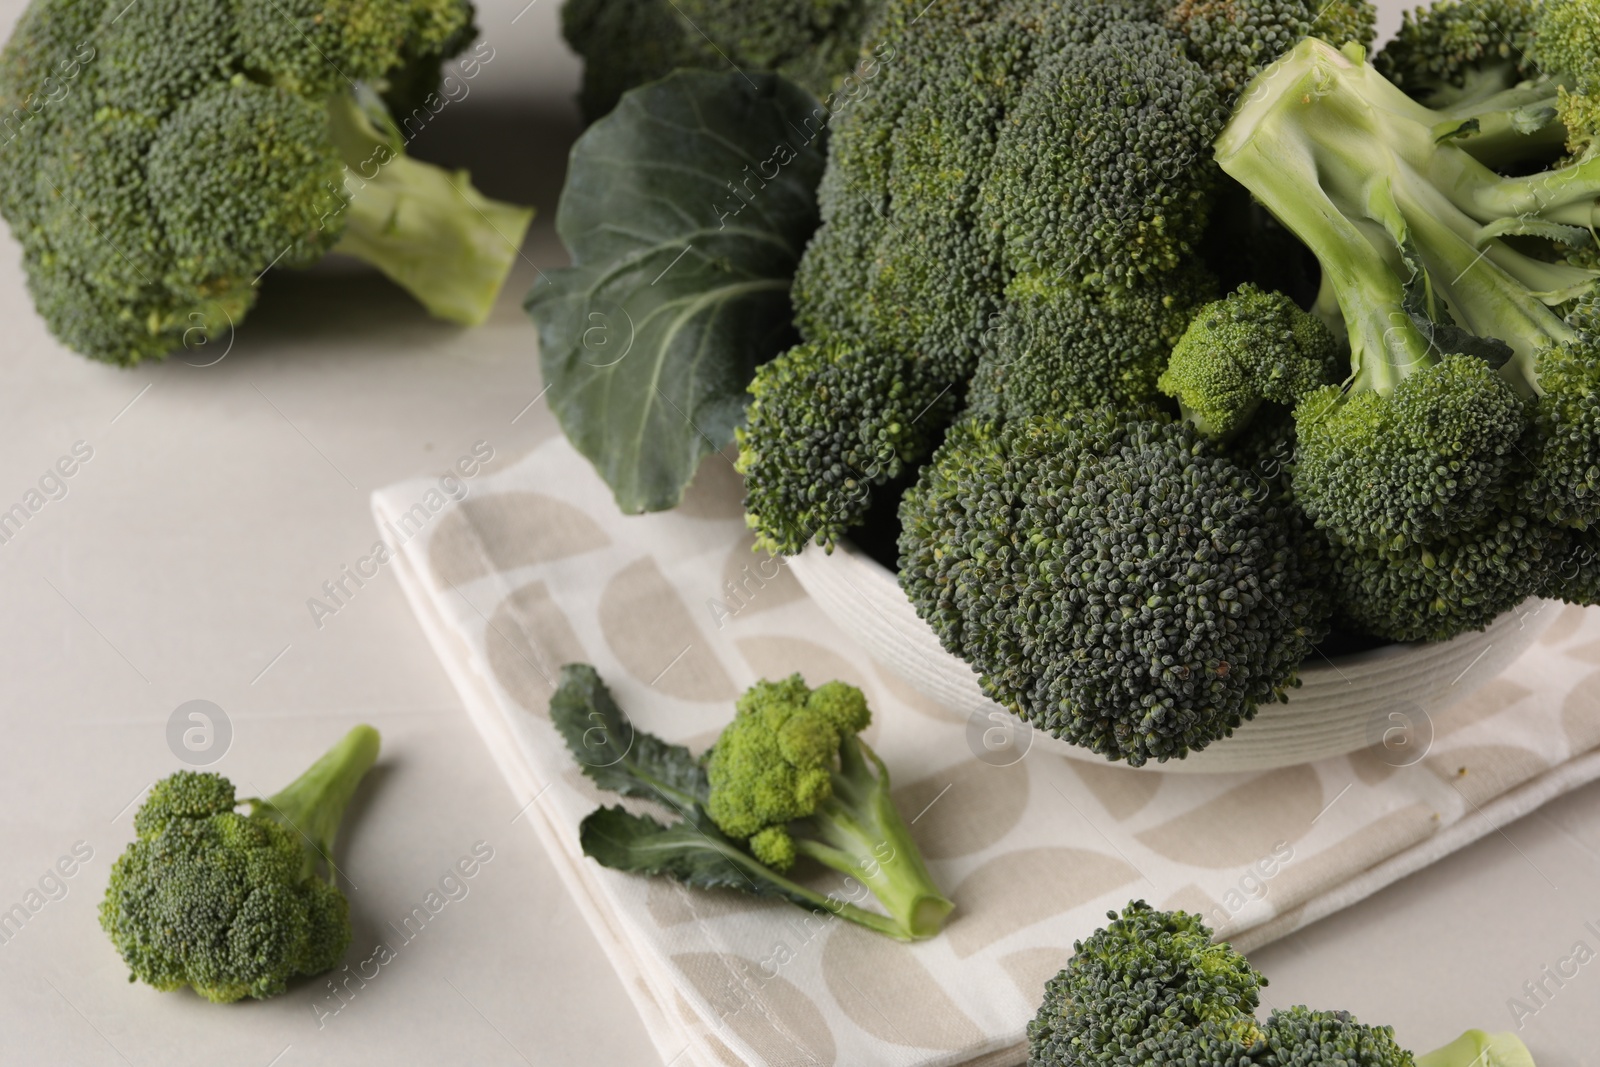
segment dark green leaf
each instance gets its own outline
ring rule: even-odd
[[[609,868],[643,874],[667,875],[696,888],[729,888],[764,896],[791,896],[765,875],[772,873],[716,830],[684,821],[668,826],[648,816],[635,815],[620,807],[604,807],[591,812],[580,825],[580,839],[584,853]]]
[[[699,808],[704,806],[708,788],[705,771],[685,747],[667,743],[647,732],[636,730],[591,665],[570,663],[562,668],[560,683],[550,702],[550,717],[585,775],[603,789],[625,795],[642,797],[662,802],[685,817],[703,821]]]
[[[824,147],[815,115],[821,108],[807,93],[776,75],[683,70],[628,93],[612,113],[589,128],[574,146],[556,224],[575,266],[547,273],[528,295],[527,307],[540,332],[542,369],[550,406],[569,439],[595,466],[626,513],[676,506],[705,453],[727,447],[743,415],[753,370],[792,342],[789,281],[818,219],[815,190],[823,169]]]

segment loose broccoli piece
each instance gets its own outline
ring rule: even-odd
[[[233,1002],[245,996],[264,998],[283,993],[290,978],[319,974],[337,965],[352,937],[347,901],[333,879],[329,856],[343,812],[379,751],[379,735],[371,726],[357,726],[285,790],[265,800],[249,799],[250,815],[237,814],[233,783],[215,773],[181,771],[157,783],[135,816],[136,838],[113,866],[99,921],[131,970],[130,977],[167,992],[187,985],[212,1002]]]
[[[698,762],[686,750],[634,729],[592,667],[575,663],[564,667],[560,685],[551,702],[551,718],[585,773],[601,788],[662,803],[682,817],[671,825],[615,807],[596,809],[579,827],[583,852],[606,867],[646,874],[666,874],[696,888],[728,888],[787,900],[815,914],[836,916],[905,942],[934,936],[953,907],[936,886],[891,798],[886,764],[856,735],[870,723],[870,713],[860,690],[837,681],[810,690],[797,673],[781,682],[759,681],[739,699],[734,720]],[[810,858],[866,885],[888,915],[809,889],[785,876],[799,858]]]
[[[1029,1067],[1115,1067],[1164,1064],[1199,1067],[1533,1067],[1530,1055],[1515,1035],[1470,1031],[1445,1047],[1418,1058],[1397,1043],[1392,1027],[1360,1024],[1349,1012],[1313,1010],[1302,1005],[1272,1012],[1264,1023],[1254,1017],[1266,979],[1227,943],[1212,943],[1212,931],[1196,916],[1181,911],[1159,912],[1136,900],[1120,913],[1108,912],[1109,924],[1077,943],[1065,969],[1048,981],[1037,1017],[1028,1024]]]
[[[718,827],[732,838],[745,841],[756,858],[780,873],[788,870],[800,855],[865,883],[888,912],[914,939],[933,935],[953,907],[935,885],[889,793],[888,767],[858,735],[871,722],[862,691],[839,681],[825,683],[812,691],[797,673],[780,682],[759,681],[738,700],[736,716],[705,757],[709,786],[707,810]]]
[[[757,4],[741,0],[567,0],[562,9],[563,36],[585,62],[579,102],[586,122],[592,122],[609,113],[626,90],[660,78],[678,68],[741,69],[779,72],[821,99],[851,70],[881,4],[880,0],[782,0]]]
[[[1294,489],[1305,510],[1335,541],[1342,608],[1380,637],[1441,639],[1475,627],[1548,584],[1548,566],[1565,554],[1561,528],[1581,529],[1600,518],[1600,341],[1584,308],[1600,273],[1559,258],[1565,247],[1588,245],[1600,205],[1600,155],[1516,178],[1493,172],[1454,138],[1437,134],[1448,123],[1380,77],[1358,52],[1309,39],[1262,74],[1217,143],[1218,160],[1318,256],[1348,332],[1353,375],[1345,388],[1327,387],[1304,398],[1296,410],[1298,443]]]
[[[1120,915],[1109,911],[1110,924],[1074,944],[1074,953],[1066,968],[1047,982],[1040,1010],[1027,1027],[1030,1067],[1111,1067],[1122,1064],[1247,1064],[1249,1052],[1263,1042],[1265,1034],[1253,1016],[1265,978],[1228,945],[1212,943],[1212,932],[1199,917],[1183,912],[1159,912],[1141,900],[1129,903]]]
[[[307,267],[332,250],[363,258],[409,290],[436,316],[469,325],[483,321],[514,258],[531,213],[481,197],[462,171],[452,174],[404,157],[404,138],[375,92],[395,77],[414,90],[437,76],[442,57],[466,45],[472,10],[466,0],[367,0],[331,8],[321,0],[232,5],[213,0],[154,0],[129,6],[108,0],[33,0],[0,55],[0,113],[9,116],[0,155],[0,208],[21,246],[35,304],[54,335],[93,358],[130,365],[229,332],[253,306],[260,276],[273,267]]]
[[[1264,401],[1292,407],[1311,391],[1339,380],[1340,345],[1322,321],[1297,307],[1287,296],[1246,285],[1224,299],[1201,308],[1174,349],[1159,382],[1162,391],[1178,399],[1187,419],[1208,436],[1228,439],[1250,422]]]
[[[863,519],[872,489],[922,462],[955,412],[995,323],[1014,323],[1039,367],[1037,386],[1020,384],[1020,392],[1058,395],[1063,410],[1148,400],[1178,319],[1209,294],[1192,263],[1218,176],[1206,149],[1226,115],[1211,78],[1186,55],[1183,38],[1162,26],[1156,6],[1137,3],[1058,4],[1044,0],[986,0],[978,5],[890,0],[884,34],[896,47],[869,93],[837,118],[819,198],[824,219],[797,271],[792,298],[804,345],[792,361],[781,358],[756,372],[757,405],[740,436],[747,516],[761,546],[796,553],[811,539],[825,546]],[[1045,382],[1052,361],[1080,373],[1082,382]],[[1098,343],[1107,338],[1129,342],[1108,367]],[[814,370],[825,352],[827,386]]]
[[[1228,734],[1265,702],[1280,700],[1295,683],[1295,669],[1325,629],[1328,606],[1301,564],[1288,512],[1272,500],[1260,477],[1236,465],[1185,423],[1099,410],[1072,417],[1010,420],[1001,427],[969,419],[957,424],[901,503],[901,585],[945,647],[973,665],[988,696],[1051,734],[1132,765],[1182,756]]]

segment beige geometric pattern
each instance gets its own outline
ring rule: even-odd
[[[756,1064],[927,1067],[950,1064],[1015,1065],[1046,980],[1065,964],[1073,945],[1133,896],[1201,912],[1213,926],[1251,947],[1293,931],[1600,773],[1600,612],[1565,608],[1527,656],[1465,701],[1436,715],[1427,758],[1403,767],[1380,747],[1302,767],[1234,776],[1171,775],[1065,758],[1040,746],[1009,767],[985,763],[963,716],[931,703],[836,632],[779,561],[751,551],[737,476],[725,456],[710,456],[676,512],[622,517],[589,465],[556,437],[517,462],[472,481],[468,494],[400,550],[393,569],[525,813],[616,967],[666,1060],[680,1067]],[[698,752],[718,734],[738,694],[756,679],[801,672],[812,685],[837,677],[863,688],[874,712],[868,740],[892,768],[894,795],[934,875],[957,906],[940,937],[910,946],[774,901],[603,870],[580,854],[576,825],[594,806],[620,802],[579,774],[547,719],[548,701],[562,663],[593,662],[637,725]],[[413,482],[374,495],[376,517],[393,520],[426,489]],[[651,811],[649,802],[628,798],[628,810]]]

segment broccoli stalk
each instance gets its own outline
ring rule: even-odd
[[[247,800],[253,818],[270,819],[284,826],[299,837],[305,858],[304,873],[308,878],[320,870],[322,862],[329,860],[337,831],[347,807],[362,779],[375,762],[380,749],[380,734],[368,725],[359,725],[353,729],[292,783],[269,798]]]
[[[793,836],[794,851],[841,873],[861,880],[910,938],[919,939],[935,935],[953,907],[934,882],[909,831],[890,796],[888,769],[880,757],[861,739],[848,735],[839,744],[839,767],[831,776],[832,792],[801,825],[815,837],[803,833]]]
[[[534,211],[486,198],[472,186],[465,170],[451,172],[404,155],[404,139],[375,92],[365,87],[330,97],[328,108],[331,138],[343,161],[347,201],[344,231],[331,251],[351,255],[373,265],[415,297],[435,317],[465,325],[480,325],[487,319],[501,285],[517,255]]]
[[[262,999],[285,992],[289,979],[321,973],[337,965],[352,937],[347,901],[330,875],[322,875],[342,813],[380,749],[377,730],[358,725],[289,787],[267,800],[249,799],[250,815],[237,813],[234,786],[225,776],[183,770],[157,783],[133,819],[136,838],[113,865],[99,920],[130,970],[130,977],[167,992],[188,985],[209,1001],[227,1003],[248,996]]]
[[[1217,160],[1317,254],[1346,318],[1354,370],[1382,389],[1466,340],[1448,329],[1445,308],[1473,335],[1501,340],[1524,359],[1551,340],[1570,339],[1574,334],[1549,307],[1593,289],[1597,273],[1532,257],[1502,239],[1522,234],[1583,245],[1600,218],[1600,157],[1526,177],[1504,178],[1438,134],[1439,114],[1409,99],[1365,62],[1359,49],[1342,51],[1308,38],[1261,75],[1216,143]]]

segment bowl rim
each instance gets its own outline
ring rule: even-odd
[[[1390,641],[1378,647],[1334,656],[1312,656],[1302,660],[1295,672],[1302,677],[1309,672],[1336,671],[1344,667],[1365,667],[1405,655],[1419,647],[1444,644],[1483,631],[1477,630],[1455,635],[1443,642],[1414,641],[1410,642]],[[839,551],[856,561],[874,569],[900,589],[897,571],[886,566],[857,545],[847,535],[836,539],[831,550],[821,550],[827,554]],[[818,547],[810,544],[805,551],[811,551]]]

